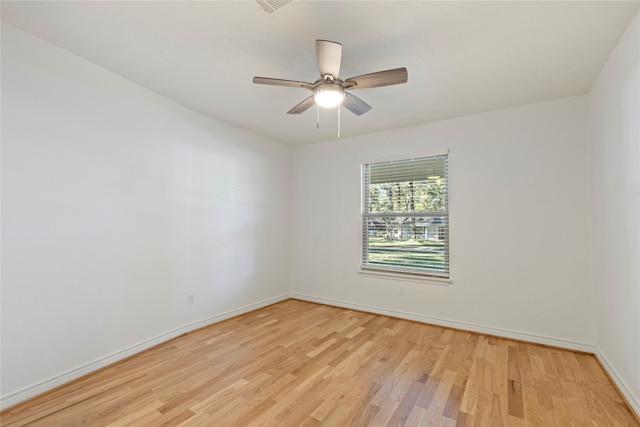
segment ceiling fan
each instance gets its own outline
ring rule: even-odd
[[[307,110],[315,103],[320,106],[328,108],[341,105],[356,115],[361,115],[372,109],[366,102],[346,91],[349,90],[371,88],[406,83],[408,79],[408,74],[406,68],[398,68],[361,75],[342,80],[338,77],[341,63],[342,45],[336,42],[325,40],[316,40],[317,62],[321,77],[313,83],[264,77],[253,77],[253,83],[258,84],[292,87],[300,87],[312,91],[312,95],[305,99],[288,111],[288,114],[299,114]]]

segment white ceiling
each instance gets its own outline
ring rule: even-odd
[[[322,110],[320,127],[317,131],[315,107],[300,115],[286,115],[288,110],[310,94],[306,89],[256,85],[251,80],[254,75],[314,82],[318,77],[314,39],[326,39],[343,43],[341,78],[398,67],[408,67],[408,84],[360,90],[353,93],[374,107],[372,111],[358,117],[342,109],[342,138],[355,135],[586,93],[639,6],[639,1],[507,1],[501,2],[307,1],[293,2],[269,16],[255,1],[210,2],[100,1],[2,1],[2,19],[199,112],[294,146],[336,138],[337,110]]]

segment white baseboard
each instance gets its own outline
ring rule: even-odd
[[[640,420],[640,397],[636,396],[629,387],[603,353],[596,346],[595,352],[595,356],[603,367],[607,372],[611,379],[615,384],[620,392],[624,397],[635,413],[636,417]]]
[[[219,314],[181,327],[144,341],[111,354],[29,386],[1,397],[0,402],[0,409],[6,408],[38,395],[90,373],[174,338],[191,331],[252,311],[291,298],[287,293],[279,296],[248,305],[240,308]]]
[[[591,353],[595,353],[595,347],[589,344],[526,333],[506,329],[489,327],[475,324],[457,321],[407,312],[335,300],[303,294],[291,293],[290,296],[292,298],[334,306],[390,316],[425,323],[458,329],[507,338],[541,344],[565,349]]]

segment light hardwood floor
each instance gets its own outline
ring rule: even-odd
[[[208,426],[483,426],[639,426],[634,417],[593,356],[547,347],[294,300],[289,300],[201,329],[158,346],[2,413],[1,426]]]

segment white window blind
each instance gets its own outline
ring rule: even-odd
[[[403,160],[362,164],[363,202],[362,224],[363,230],[362,269],[374,269],[444,277],[449,277],[449,225],[448,202],[448,177],[447,154],[437,155]]]

